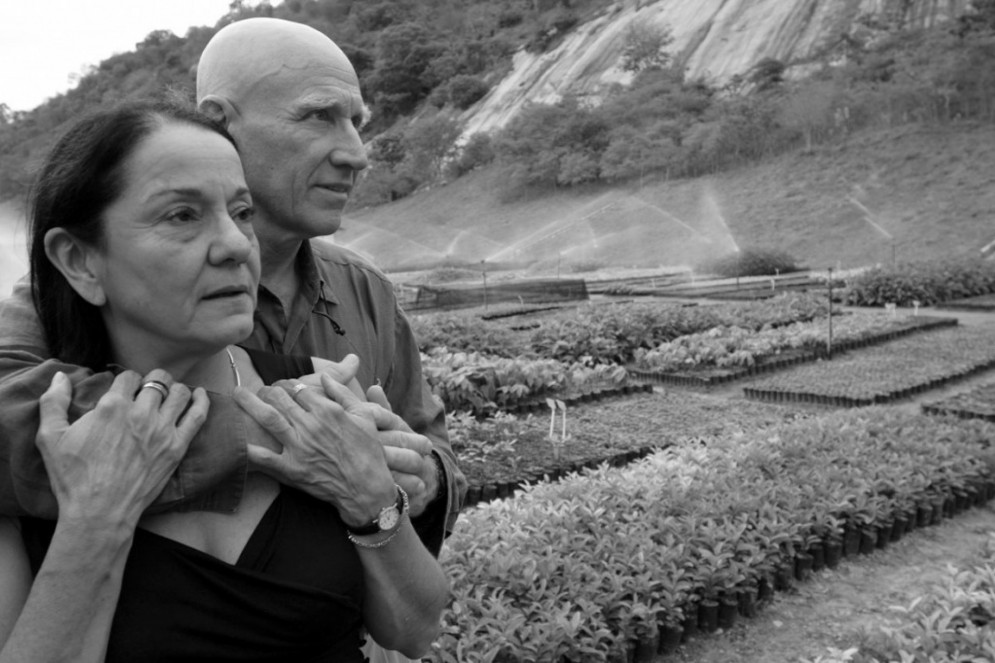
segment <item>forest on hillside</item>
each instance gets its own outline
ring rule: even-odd
[[[464,107],[486,93],[486,85],[509,68],[512,54],[519,47],[548,48],[549,35],[575,24],[588,11],[610,4],[607,0],[383,0],[376,2],[353,0],[286,0],[277,4],[266,2],[250,6],[240,0],[232,0],[229,12],[213,26],[194,27],[181,37],[167,30],[153,31],[130,52],[114,55],[83,73],[74,89],[52,98],[33,110],[13,112],[0,102],[0,200],[21,196],[30,183],[32,167],[67,123],[93,108],[130,98],[158,97],[173,93],[190,99],[193,95],[195,66],[201,52],[212,36],[227,23],[253,16],[271,16],[309,24],[331,37],[348,55],[359,73],[364,95],[375,114],[366,128],[366,136],[378,135],[418,108],[431,94],[437,107],[452,103]]]
[[[67,122],[94,108],[127,98],[171,95],[192,96],[194,69],[201,50],[215,32],[229,22],[258,14],[305,22],[333,38],[353,60],[374,115],[364,131],[372,160],[354,201],[360,205],[380,204],[482,167],[500,168],[507,198],[547,189],[637,179],[654,172],[681,178],[709,173],[792,149],[805,149],[867,126],[968,120],[995,122],[995,0],[976,0],[960,20],[928,30],[909,31],[896,25],[870,24],[863,33],[873,39],[844,35],[800,80],[787,77],[788,63],[767,59],[721,88],[684,77],[682,63],[667,51],[671,38],[666,29],[634,28],[626,37],[623,66],[636,74],[631,86],[615,90],[596,108],[567,97],[555,105],[532,104],[499,133],[474,135],[458,146],[459,113],[478,101],[506,72],[518,47],[541,53],[608,0],[437,0],[295,0],[249,7],[236,0],[216,25],[193,28],[183,37],[164,31],[152,32],[133,51],[108,58],[81,77],[76,87],[31,111],[11,113],[0,103],[0,199],[20,198],[29,186],[33,166]]]

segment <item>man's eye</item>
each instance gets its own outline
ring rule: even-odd
[[[331,113],[328,109],[317,109],[319,110],[314,110],[307,113],[306,118],[311,119],[316,119],[322,121],[331,121],[334,119]]]

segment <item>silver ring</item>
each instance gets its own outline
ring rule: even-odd
[[[164,382],[157,380],[149,380],[141,385],[140,390],[147,388],[152,388],[159,392],[162,396],[164,400],[168,397],[169,391],[168,386]]]
[[[309,387],[303,383],[299,383],[293,387],[290,392],[291,397],[295,399],[300,392]]]

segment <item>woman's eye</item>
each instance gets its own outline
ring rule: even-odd
[[[255,209],[252,207],[243,207],[235,210],[231,213],[231,218],[238,221],[246,222],[251,221],[255,213]]]
[[[193,209],[187,208],[181,208],[172,211],[167,214],[165,218],[170,221],[179,222],[188,222],[196,220],[197,216]]]

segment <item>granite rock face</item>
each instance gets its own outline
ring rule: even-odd
[[[846,57],[845,35],[870,40],[888,25],[927,27],[963,14],[971,0],[655,0],[619,0],[594,19],[575,27],[553,50],[538,55],[521,50],[515,55],[513,69],[487,96],[464,113],[465,135],[502,128],[525,103],[554,103],[568,93],[596,104],[613,83],[627,83],[633,75],[621,68],[625,36],[633,25],[669,28],[674,39],[668,50],[674,59],[683,65],[689,78],[702,77],[714,85],[723,85],[736,75],[745,75],[759,61],[771,57],[789,65],[787,76],[801,76],[813,62],[840,61]]]

